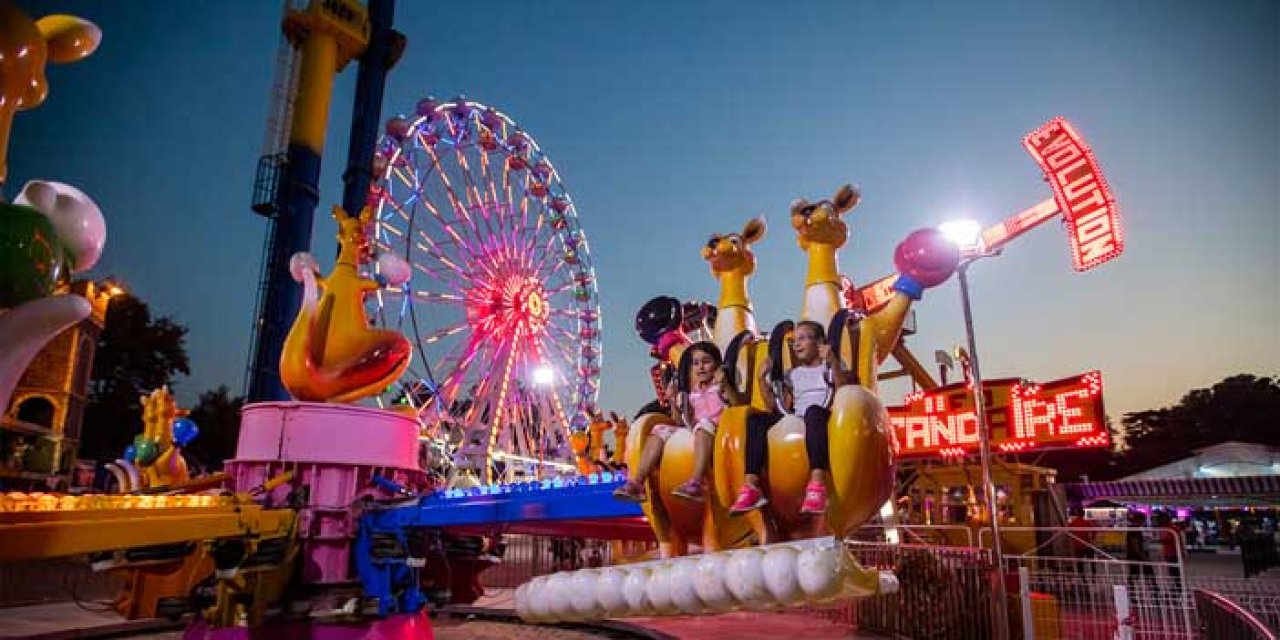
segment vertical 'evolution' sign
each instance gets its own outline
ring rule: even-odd
[[[1023,144],[1043,170],[1053,190],[1055,200],[1067,221],[1074,267],[1078,271],[1084,271],[1101,264],[1119,255],[1123,250],[1124,244],[1119,219],[1119,210],[1090,148],[1064,118],[1056,118],[1026,136]]]
[[[1094,371],[1069,378],[1043,383],[1035,383],[1018,379],[984,381],[993,451],[1012,453],[1033,449],[1100,447],[1110,445],[1102,400],[1101,372]],[[960,457],[978,452],[979,443],[978,423],[971,389],[965,382],[907,395],[905,406],[888,408],[895,441],[895,451],[900,458],[907,459],[933,456]]]

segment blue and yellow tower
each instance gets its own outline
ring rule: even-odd
[[[319,201],[319,177],[335,76],[352,60],[360,60],[347,182],[344,204],[347,211],[359,211],[359,201],[346,202],[367,191],[370,158],[377,131],[382,92],[387,69],[393,64],[403,46],[403,37],[391,30],[394,0],[374,0],[368,7],[355,0],[310,0],[305,7],[287,6],[283,23],[284,36],[278,57],[275,96],[254,187],[253,210],[270,219],[248,373],[248,398],[252,401],[288,399],[278,373],[282,345],[300,305],[301,290],[289,275],[289,259],[294,253],[310,250],[314,211]]]

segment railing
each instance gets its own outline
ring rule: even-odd
[[[854,558],[865,567],[892,570],[899,580],[900,587],[898,593],[846,602],[848,614],[837,621],[853,623],[860,629],[920,639],[945,638],[984,640],[993,637],[993,563],[989,552],[982,549],[911,544],[864,543],[852,541],[846,544]]]
[[[966,547],[974,547],[973,529],[966,525],[915,525],[897,524],[893,525],[869,524],[861,527],[848,539],[852,541],[871,542],[899,542],[937,546]],[[891,532],[896,532],[896,540],[890,538]]]
[[[1214,621],[1198,611],[1196,591],[1207,590],[1231,602],[1266,628],[1280,626],[1280,581],[1188,575],[1183,554],[1170,561],[1142,561],[1117,558],[1126,530],[1084,530],[1060,527],[1013,531],[1040,542],[1026,553],[1006,555],[1001,563],[1009,597],[1009,627],[1014,638],[1107,640],[1145,638],[1195,638]],[[865,527],[846,543],[850,553],[865,567],[894,571],[901,587],[897,594],[803,606],[801,610],[815,617],[867,631],[912,638],[990,638],[994,632],[992,595],[997,568],[986,545],[990,535],[979,535],[979,547],[915,543],[911,540],[962,539],[961,527],[899,526],[900,544],[883,542],[884,526]],[[502,562],[481,574],[481,584],[496,589],[512,589],[534,577],[559,571],[617,564],[654,556],[654,545],[585,538],[506,535]],[[1159,535],[1164,530],[1144,529],[1143,535]]]
[[[1195,589],[1194,593],[1195,605],[1200,621],[1201,637],[1207,640],[1278,640],[1276,632],[1250,612],[1231,600],[1217,593],[1203,589]]]

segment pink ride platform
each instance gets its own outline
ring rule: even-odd
[[[350,566],[350,545],[356,534],[356,516],[352,506],[360,496],[369,492],[373,476],[380,475],[415,491],[425,478],[418,466],[419,423],[411,417],[376,408],[304,402],[266,402],[247,405],[243,410],[236,458],[225,465],[238,491],[247,491],[286,471],[294,471],[293,480],[274,489],[267,498],[269,504],[283,504],[292,491],[306,497],[299,514],[298,531],[303,556],[302,581],[308,584],[335,584],[354,580]]]

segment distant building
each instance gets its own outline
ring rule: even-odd
[[[82,296],[91,302],[92,312],[88,317],[59,334],[38,353],[17,385],[9,405],[0,420],[0,486],[18,489],[46,487],[53,480],[68,478],[74,469],[82,431],[82,424],[96,347],[104,325],[109,296],[91,281],[76,281],[71,284],[69,293]]]
[[[1231,441],[1194,450],[1194,454],[1189,457],[1122,478],[1119,481],[1188,478],[1214,478],[1280,475],[1280,449],[1266,445]]]
[[[1073,503],[1089,503],[1100,500],[1131,504],[1201,507],[1269,507],[1280,505],[1280,448],[1264,445],[1232,441],[1195,450],[1191,456],[1110,482],[1073,483],[1066,486],[1067,495]]]

